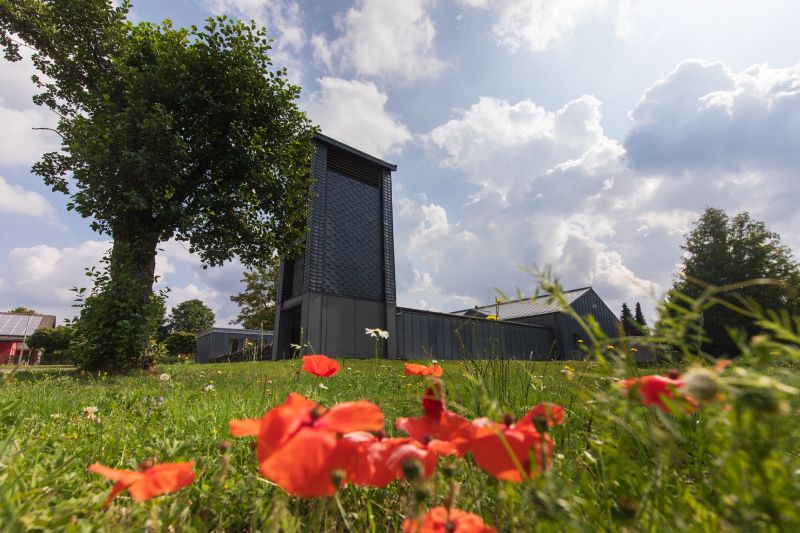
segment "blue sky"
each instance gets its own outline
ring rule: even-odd
[[[550,264],[567,288],[591,285],[617,311],[622,302],[641,301],[647,311],[669,285],[680,257],[683,235],[706,206],[749,211],[779,233],[795,251],[800,250],[800,175],[800,35],[796,30],[800,4],[794,1],[671,0],[333,0],[318,2],[287,0],[135,0],[132,18],[153,21],[169,18],[177,25],[197,24],[216,13],[259,21],[275,39],[274,59],[304,88],[301,105],[327,134],[399,165],[393,186],[399,304],[445,311],[491,301],[496,290],[531,292],[535,284],[528,270]],[[31,104],[30,64],[0,62],[0,254],[0,310],[21,304],[64,317],[74,315],[69,288],[88,284],[82,269],[96,263],[109,243],[89,229],[87,221],[65,210],[66,197],[49,191],[29,169],[43,152],[57,146],[51,135],[31,128],[53,125],[53,116]],[[219,325],[227,324],[237,310],[228,297],[239,291],[242,268],[238,263],[204,271],[181,242],[163,243],[157,266],[162,285],[171,288],[170,304],[198,296],[215,310]]]

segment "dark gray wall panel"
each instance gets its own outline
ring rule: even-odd
[[[417,359],[431,357],[438,359],[456,359],[464,357],[496,357],[544,360],[548,358],[550,346],[554,338],[554,333],[551,329],[528,325],[505,322],[492,322],[418,310],[399,308],[397,321],[398,335],[402,339],[398,344],[398,357],[405,359]]]
[[[364,182],[329,171],[327,175],[326,192],[327,213],[324,234],[324,256],[323,289],[325,293],[379,301],[383,300],[384,294],[381,202],[379,189]]]
[[[385,321],[381,319],[383,315],[384,304],[380,302],[362,301],[355,301],[355,307],[354,330],[355,341],[354,348],[352,352],[353,356],[360,357],[371,357],[374,353],[375,339],[366,335],[365,328],[375,328],[386,329]],[[385,355],[386,349],[386,345],[385,341],[381,340],[381,354]]]
[[[325,340],[325,345],[323,349],[326,355],[341,357],[353,355],[355,335],[355,303],[352,299],[327,296],[325,300],[326,329],[328,333]]]

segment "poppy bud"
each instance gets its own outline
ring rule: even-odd
[[[536,429],[539,433],[547,433],[548,429],[548,425],[547,416],[538,415],[533,417],[533,422]]]
[[[317,420],[324,414],[325,410],[321,405],[316,405],[309,413],[310,417],[312,421],[313,422]]]
[[[340,488],[345,478],[345,471],[337,468],[331,472],[331,481],[336,488]]]
[[[423,503],[430,497],[431,491],[426,485],[421,485],[415,488],[414,495],[416,503]]]
[[[155,463],[152,458],[151,458],[140,461],[139,462],[139,470],[147,470],[148,468],[152,468]]]
[[[700,402],[708,402],[714,400],[719,392],[720,388],[719,378],[715,373],[706,369],[694,369],[685,374],[682,379],[683,381],[682,389],[687,395]]]
[[[455,470],[452,465],[447,464],[443,464],[439,466],[439,471],[445,479],[450,479],[453,477]]]
[[[229,451],[232,445],[230,441],[228,440],[223,440],[218,444],[218,448],[220,452],[225,453]]]
[[[757,388],[750,388],[741,393],[740,398],[741,403],[747,406],[752,410],[759,411],[770,414],[786,414],[789,410],[788,405],[779,399],[772,390]]]
[[[505,413],[503,417],[503,423],[507,426],[505,427],[510,427],[515,421],[515,419],[513,415],[509,413]]]
[[[423,470],[423,465],[419,459],[415,457],[408,457],[402,464],[402,469],[405,477],[410,483],[418,480],[422,477],[424,469]]]
[[[676,369],[670,369],[666,374],[668,378],[672,379],[676,379],[680,378],[680,372]]]

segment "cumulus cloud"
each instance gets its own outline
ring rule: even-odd
[[[648,90],[631,113],[634,124],[624,143],[630,159],[637,168],[648,169],[722,168],[733,171],[752,169],[788,168],[800,164],[800,130],[797,126],[800,121],[800,65],[789,68],[771,68],[765,65],[754,65],[739,73],[733,72],[722,63],[692,60],[683,62],[671,73]]]
[[[312,120],[320,125],[324,133],[374,155],[381,156],[398,152],[406,142],[412,138],[406,126],[385,109],[388,98],[373,82],[349,80],[326,77],[319,80],[320,90],[311,95],[305,106]]]
[[[298,83],[302,80],[305,71],[300,54],[307,43],[307,39],[303,25],[303,19],[299,4],[293,0],[205,0],[210,10],[216,13],[223,13],[249,20],[254,20],[260,25],[266,28],[268,37],[275,39],[274,47],[271,56],[273,63],[276,67],[286,67],[291,80]]]
[[[110,248],[110,242],[89,240],[74,246],[59,248],[44,244],[27,247],[16,247],[8,251],[0,276],[0,290],[3,294],[4,306],[11,307],[21,305],[33,308],[40,312],[55,314],[59,319],[70,318],[78,313],[77,309],[71,307],[75,296],[70,289],[74,287],[87,287],[88,279],[84,273],[86,267],[98,266],[102,256]]]
[[[337,19],[336,26],[342,35],[332,40],[321,34],[315,35],[312,40],[315,57],[333,72],[341,70],[352,71],[359,75],[407,82],[434,77],[442,71],[444,64],[436,55],[434,48],[435,28],[430,15],[434,0],[357,0],[356,5]]]
[[[615,142],[604,136],[600,122],[600,102],[592,96],[582,96],[554,112],[546,110],[531,100],[524,100],[514,104],[495,98],[483,97],[458,117],[432,130],[424,138],[444,155],[443,164],[463,170],[466,178],[472,183],[504,194],[512,190],[528,189],[546,171],[560,164],[571,165],[580,157],[591,158],[614,157],[621,150]]]
[[[557,46],[570,36],[578,22],[587,15],[606,6],[606,0],[459,0],[463,4],[471,7],[491,10],[495,19],[492,29],[494,36],[499,44],[513,51],[523,49],[534,52],[546,50]]]
[[[34,128],[55,128],[57,121],[56,115],[44,108],[34,105],[31,100],[36,91],[30,77],[36,73],[28,53],[23,53],[23,60],[15,63],[0,60],[0,79],[4,80],[0,86],[0,147],[0,165],[11,166],[29,166],[38,161],[43,153],[58,149],[60,145],[58,136],[52,132],[38,130]]]
[[[38,193],[27,190],[20,186],[9,183],[0,175],[0,213],[8,213],[16,215],[30,216],[47,220],[53,220],[55,216],[55,212],[52,206],[45,197]]]
[[[430,155],[475,188],[460,209],[447,208],[409,195],[397,199],[395,214],[399,255],[412,273],[399,275],[399,296],[405,305],[425,304],[441,310],[457,309],[470,299],[480,303],[491,301],[494,289],[531,291],[535,283],[524,267],[550,265],[566,287],[593,285],[615,310],[624,301],[651,301],[670,285],[685,234],[708,205],[734,212],[746,210],[783,236],[788,245],[800,250],[800,215],[796,208],[800,182],[797,178],[800,111],[800,67],[777,69],[759,65],[735,72],[720,62],[686,61],[648,90],[630,114],[633,125],[623,143],[608,137],[601,126],[600,102],[592,96],[579,97],[553,112],[529,100],[514,102],[485,97],[422,137]]]

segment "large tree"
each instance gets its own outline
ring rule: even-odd
[[[257,264],[277,250],[281,254],[297,253],[308,213],[313,127],[296,105],[301,89],[287,82],[285,69],[274,68],[269,57],[270,43],[263,28],[224,18],[210,19],[203,28],[174,28],[168,20],[160,24],[128,22],[129,0],[115,8],[110,0],[0,0],[0,42],[9,61],[21,60],[20,49],[32,50],[33,63],[42,75],[33,79],[41,92],[33,100],[58,114],[57,133],[62,139],[61,151],[46,154],[33,168],[53,190],[69,195],[68,207],[91,220],[92,228],[113,238],[107,280],[82,310],[84,366],[125,369],[152,363],[141,356],[157,321],[152,318],[156,245],[171,238],[187,242],[207,266],[220,265],[237,254],[246,265]]]
[[[642,310],[639,302],[637,301],[635,305],[634,320],[636,324],[636,330],[639,335],[648,333],[648,327],[647,322]]]
[[[620,320],[622,322],[623,330],[625,336],[631,336],[636,334],[634,323],[634,317],[627,303],[623,302],[621,311]]]
[[[694,298],[702,294],[707,286],[723,287],[731,285],[731,289],[717,297],[741,306],[740,296],[750,299],[766,309],[779,310],[784,309],[794,313],[800,312],[800,268],[789,247],[782,243],[779,235],[769,230],[763,222],[754,220],[745,212],[730,217],[722,210],[708,207],[687,237],[681,267],[675,278],[672,290]],[[702,324],[709,341],[702,343],[702,350],[712,355],[735,354],[737,349],[728,329],[737,329],[751,336],[759,330],[747,316],[718,303],[704,311]],[[775,282],[767,284],[739,284],[758,279],[769,279]],[[672,301],[681,301],[673,296]]]
[[[33,309],[22,306],[18,306],[9,310],[8,313],[28,315],[37,315],[38,313],[34,310]]]
[[[239,312],[237,318],[231,321],[231,324],[239,324],[248,329],[257,329],[270,330],[274,328],[276,293],[278,282],[279,264],[280,258],[276,255],[266,264],[245,272],[241,281],[245,284],[245,289],[240,293],[229,298],[239,306]]]
[[[187,332],[196,334],[213,327],[215,319],[214,312],[199,299],[192,299],[180,303],[172,309],[169,322],[170,328],[173,333],[180,332]]]

